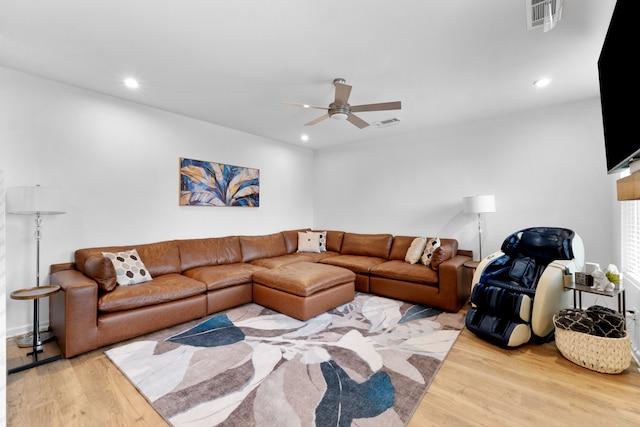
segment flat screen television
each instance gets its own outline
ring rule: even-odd
[[[637,56],[637,50],[640,43],[640,37],[636,21],[640,11],[640,0],[618,0],[616,4],[598,62],[599,81],[604,133],[607,172],[611,174],[626,168],[633,159],[640,159],[640,137],[638,131],[640,124],[640,71],[633,63]]]

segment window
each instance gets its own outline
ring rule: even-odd
[[[640,285],[640,201],[623,201],[621,206],[622,226],[622,263],[621,270],[625,275],[625,280],[628,275],[631,280]]]

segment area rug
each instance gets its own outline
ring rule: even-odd
[[[199,321],[160,331],[106,352],[108,357],[138,389],[165,420],[174,426],[389,426],[404,426],[408,422],[463,327],[463,316],[381,297],[358,293],[353,301],[304,322],[251,303]]]

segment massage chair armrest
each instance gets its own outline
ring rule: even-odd
[[[472,279],[471,290],[472,292],[474,286],[479,283],[486,268],[497,261],[499,259],[503,257],[505,253],[501,251],[496,251],[481,260],[475,271]]]
[[[570,291],[565,289],[564,283],[566,271],[571,273],[578,270],[576,263],[572,260],[554,260],[545,269],[538,282],[536,289],[531,317],[531,327],[534,334],[539,337],[544,337],[550,334],[554,329],[552,318],[555,313],[570,306]]]

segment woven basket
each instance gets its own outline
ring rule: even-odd
[[[606,338],[556,327],[555,330],[555,340],[557,348],[564,357],[574,363],[581,366],[598,372],[612,374],[621,373],[630,366],[631,356],[631,344],[628,334],[621,338]],[[554,316],[554,325],[556,321],[556,316]]]

